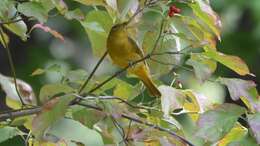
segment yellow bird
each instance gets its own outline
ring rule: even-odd
[[[129,37],[126,26],[127,26],[127,22],[125,23],[118,24],[113,26],[109,34],[107,41],[107,45],[108,53],[110,56],[114,64],[118,65],[119,67],[123,68],[127,66],[133,62],[139,60],[144,57],[144,55],[142,51],[133,40]],[[161,95],[160,91],[157,88],[151,78],[147,64],[143,61],[134,65],[128,69],[128,72],[137,76],[144,84],[147,88],[149,92],[152,96],[160,97]]]

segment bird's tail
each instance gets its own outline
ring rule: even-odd
[[[152,96],[159,97],[161,96],[161,93],[160,92],[153,81],[152,80],[148,72],[147,71],[143,71],[146,72],[139,75],[139,76],[142,81],[147,88],[149,92]]]

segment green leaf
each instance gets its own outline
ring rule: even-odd
[[[244,108],[237,105],[233,104],[224,103],[224,104],[218,106],[216,109],[208,111],[204,113],[199,117],[198,124],[198,131],[196,132],[196,136],[200,137],[208,141],[212,142],[216,142],[225,136],[233,127],[237,120],[239,116],[245,112]]]
[[[15,4],[14,1],[8,0],[1,0],[0,3],[0,21],[4,22],[8,22],[11,21],[10,19],[14,17],[17,12],[17,11],[14,4]],[[6,24],[3,26],[12,32],[17,35],[23,40],[25,41],[27,38],[26,34],[27,30],[27,27],[25,23],[21,19],[21,21],[13,23]],[[12,21],[18,20],[22,18],[19,16],[14,19],[12,19]]]
[[[196,0],[196,2],[194,3],[189,3],[189,5],[192,9],[195,15],[205,23],[211,30],[211,31],[215,33],[215,34],[219,39],[220,41],[220,31],[221,23],[219,18],[215,12],[211,9],[210,5],[205,2],[201,0]]]
[[[4,32],[2,28],[0,28],[0,33],[2,33],[4,38],[3,39],[0,35],[0,41],[4,48],[5,47],[6,48],[8,46],[10,39],[8,35]],[[7,45],[7,46],[6,47],[6,45]]]
[[[137,96],[140,92],[137,88],[138,88],[137,86],[133,86],[126,82],[122,80],[118,79],[115,82],[115,88],[113,92],[113,95],[119,97],[123,99],[128,99],[132,98],[132,99]]]
[[[67,119],[63,118],[53,124],[47,132],[48,136],[49,135],[55,136],[61,139],[66,141],[66,143],[72,143],[72,142],[76,143],[80,143],[86,146],[103,146],[104,144],[102,138],[100,134],[94,130],[90,129],[87,127],[86,127],[80,123],[71,119]]]
[[[103,0],[73,0],[83,4],[88,6],[89,5],[104,5],[105,3],[105,1]]]
[[[10,9],[14,9],[14,1],[8,0],[1,0],[0,3],[0,18],[1,20],[5,20],[9,18],[11,14],[10,13]]]
[[[233,141],[226,146],[259,146],[254,139],[255,138],[252,138],[249,134],[242,139],[237,141]]]
[[[44,74],[45,72],[45,70],[40,68],[39,68],[35,70],[34,70],[32,74],[31,75],[31,76],[35,76]]]
[[[54,96],[58,94],[62,94],[69,93],[73,92],[73,89],[72,88],[68,86],[63,84],[58,84],[59,83],[55,84],[47,84],[42,87],[40,91],[39,97],[41,102],[44,103],[48,100]]]
[[[228,55],[224,54],[220,52],[214,51],[210,51],[203,53],[204,55],[209,57],[217,61],[231,69],[240,75],[246,75],[250,74],[250,72],[247,65],[246,64],[243,60],[236,56]]]
[[[81,21],[82,26],[84,27],[87,34],[91,43],[92,48],[94,55],[99,56],[103,55],[106,49],[107,38],[110,30],[112,26],[112,20],[109,15],[106,11],[92,11],[88,13],[84,21]]]
[[[70,20],[74,19],[80,21],[85,19],[85,15],[84,14],[78,7],[77,9],[75,9],[71,11],[66,12],[65,14],[65,18],[69,19]]]
[[[83,124],[84,125],[91,128],[94,128],[94,125],[99,121],[103,119],[103,118],[107,115],[102,112],[96,110],[84,108],[83,106],[83,108],[75,109],[77,107],[74,107],[72,115],[74,120],[76,120]]]
[[[230,95],[233,100],[237,100],[241,98],[242,101],[253,111],[260,111],[260,99],[258,98],[258,94],[256,88],[255,89],[256,85],[253,81],[248,81],[240,79],[234,78],[219,78],[219,80],[222,84],[226,85],[229,91]]]
[[[41,3],[35,2],[24,2],[26,3],[22,3],[18,5],[18,11],[22,13],[27,16],[31,16],[36,18],[37,19],[42,23],[45,23],[47,21],[48,15],[48,11],[46,11],[44,7],[43,7]]]
[[[203,82],[209,78],[216,69],[217,65],[216,62],[203,55],[199,54],[191,54],[191,58],[186,62],[186,64],[191,65],[194,69],[196,78],[200,81]]]
[[[34,118],[32,122],[32,134],[39,140],[44,140],[44,135],[45,131],[49,126],[53,124],[62,117],[64,116],[69,105],[69,103],[75,98],[72,96],[62,96],[60,97],[56,97],[50,100],[46,103],[43,106],[41,113],[40,113],[35,117]]]
[[[258,144],[260,144],[260,113],[255,113],[257,114],[249,115],[248,116],[248,122],[250,126],[251,131],[252,129],[253,135],[255,138]]]
[[[5,26],[3,27],[5,27],[10,31],[17,35],[24,41],[28,40],[27,39],[27,33],[26,35],[27,30],[27,27],[24,21],[19,21],[17,22],[3,25]],[[22,18],[20,17],[16,17],[18,18],[14,19],[14,21]]]
[[[22,135],[24,133],[22,132],[21,131],[14,127],[9,127],[7,126],[5,127],[0,128],[0,143],[1,143],[18,135]]]
[[[63,15],[68,11],[68,7],[65,2],[64,0],[52,0],[53,3],[60,13]]]
[[[225,146],[234,141],[238,141],[243,139],[248,133],[248,129],[242,126],[241,124],[237,123],[236,124],[226,136],[225,134],[225,137],[218,142],[218,146]]]
[[[117,4],[120,15],[120,18],[123,19],[124,19],[128,12],[135,7],[137,8],[138,2],[138,0],[133,0],[129,1],[125,0],[117,0]]]

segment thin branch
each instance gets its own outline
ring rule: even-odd
[[[150,58],[150,60],[160,64],[165,65],[176,66],[190,72],[193,72],[193,70],[187,67],[172,63],[164,62],[163,62],[159,60],[153,59],[155,58]]]
[[[41,107],[37,107],[33,108],[30,108],[18,110],[3,112],[5,113],[0,113],[0,122],[10,118],[12,118],[10,119],[24,116],[31,115],[39,113],[42,109]]]
[[[107,56],[108,52],[107,50],[102,56],[97,63],[89,76],[84,83],[80,88],[78,92],[80,95],[84,89],[87,85],[93,76],[100,65],[103,61],[106,56]]]
[[[124,72],[129,68],[132,67],[132,66],[144,61],[151,58],[153,56],[158,55],[173,54],[180,54],[181,52],[179,51],[177,52],[165,52],[159,53],[149,54],[142,58],[133,62],[132,62],[128,65],[115,73],[104,81],[100,83],[100,84],[93,88],[89,91],[88,90],[87,95],[91,94],[92,93],[100,88],[113,79]]]
[[[141,124],[142,124],[155,129],[166,132],[176,138],[189,145],[190,146],[196,146],[194,145],[190,142],[184,138],[178,135],[174,132],[169,129],[167,129],[157,125],[144,121],[141,120],[137,118],[129,116],[125,114],[121,114],[121,117],[135,122]],[[89,105],[85,106],[85,104],[83,103],[79,104],[88,108],[89,108]],[[103,109],[98,110],[104,112]]]
[[[149,56],[151,55],[148,55],[138,60],[133,62],[127,66],[118,71],[114,74],[98,85],[90,90],[91,91],[88,91],[87,95],[91,94],[92,93],[100,88],[113,79],[124,72],[129,68],[134,65],[143,61],[151,57]]]
[[[161,24],[158,36],[155,42],[155,44],[152,49],[151,54],[153,54],[155,50],[156,49],[162,34],[164,25],[164,21],[165,21],[163,17]]]
[[[150,110],[159,111],[158,109],[142,106],[138,106],[131,103],[121,98],[114,96],[89,96],[85,97],[78,95],[74,94],[72,94],[78,98],[80,98],[82,100],[97,100],[95,99],[104,100],[114,100],[112,99],[117,100],[123,103],[124,103],[129,106],[133,108],[143,109],[146,110]]]
[[[3,28],[0,24],[0,35],[2,39],[3,43],[3,47],[4,47],[7,53],[8,58],[9,62],[9,63],[13,77],[15,86],[15,89],[22,105],[23,106],[25,105],[24,100],[23,102],[22,96],[21,96],[19,91],[18,88],[16,76],[16,73],[13,61],[11,54],[10,49],[5,39],[3,32]]]
[[[184,138],[178,135],[174,132],[169,129],[164,128],[160,126],[150,123],[128,115],[122,113],[121,116],[121,117],[137,123],[145,125],[152,128],[157,129],[161,131],[166,132],[174,137],[191,146],[195,146],[194,145]],[[0,121],[3,121],[9,118],[15,118],[23,116],[36,114],[41,112],[42,108],[40,107],[34,107],[36,108],[20,109],[22,110],[11,111],[6,113],[0,114]],[[77,105],[84,106],[84,107],[93,109],[98,111],[105,112],[102,108],[95,106],[84,103],[76,103]]]
[[[127,22],[128,25],[139,13],[143,12],[144,9],[148,7],[150,7],[156,4],[159,0],[153,1],[146,2],[148,1],[146,0],[145,0],[144,4],[145,4],[143,8],[139,9],[131,16]]]
[[[122,114],[122,117],[129,120],[133,121],[137,123],[142,124],[155,129],[166,132],[176,138],[189,145],[190,146],[196,146],[194,145],[190,142],[184,138],[178,135],[174,132],[169,129],[164,128],[160,126],[156,125],[153,124],[145,121],[140,120],[140,119],[129,116],[125,114]]]

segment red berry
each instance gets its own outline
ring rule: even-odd
[[[175,10],[177,7],[174,5],[172,5],[171,7],[170,5],[170,10],[172,11],[176,11]]]
[[[169,11],[168,14],[169,17],[173,17],[175,13],[173,12],[175,11]]]
[[[175,13],[180,13],[181,11],[182,10],[178,8],[174,5],[170,6],[169,10],[174,12]]]

